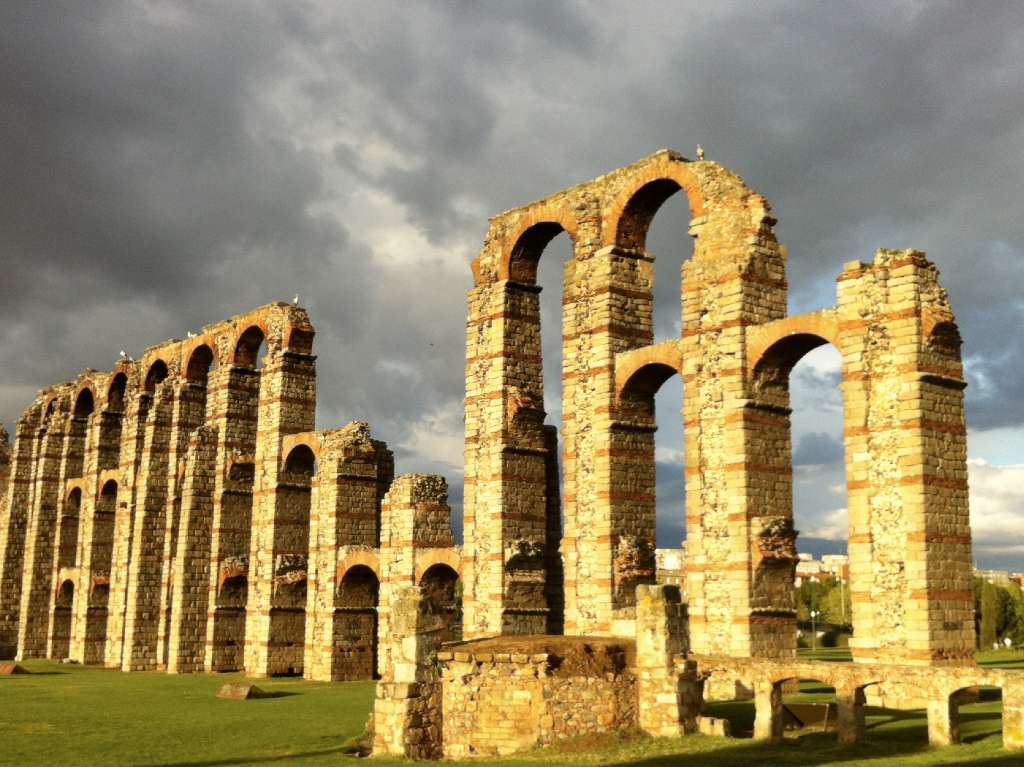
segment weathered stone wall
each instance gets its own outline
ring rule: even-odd
[[[457,645],[438,654],[443,682],[442,703],[443,719],[442,750],[445,758],[458,759],[502,756],[576,736],[636,728],[638,722],[636,676],[626,665],[627,647],[593,640],[573,639],[574,647],[545,650],[543,640],[533,653],[526,647],[504,647],[486,641]]]
[[[314,331],[303,308],[274,303],[204,328],[202,333],[151,347],[138,361],[125,356],[109,374],[87,369],[75,381],[44,389],[16,425],[14,447],[0,439],[0,656],[66,658],[130,670],[163,669],[174,673],[243,670],[253,675],[305,672],[315,679],[368,679],[377,673],[379,563],[382,505],[394,478],[394,456],[360,421],[335,431],[314,432],[315,382]],[[416,496],[419,511],[403,534],[416,553],[409,566],[443,564],[454,576],[434,582],[443,597],[447,640],[459,612],[454,585],[462,562],[451,537],[450,516],[443,494],[428,502]],[[416,584],[424,574],[411,569],[407,578]],[[447,493],[442,479],[425,483]]]

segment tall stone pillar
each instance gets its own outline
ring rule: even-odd
[[[638,713],[640,730],[655,737],[671,737],[696,731],[701,702],[701,682],[692,674],[682,679],[675,668],[675,660],[678,655],[687,651],[686,626],[686,609],[677,586],[643,584],[637,587],[636,610],[636,638]]]
[[[467,637],[514,633],[544,633],[547,623],[544,559],[547,530],[547,444],[545,434],[538,285],[506,280],[478,285],[470,293],[469,325],[467,343],[466,437],[464,524],[466,546],[474,555],[466,572],[465,628]]]
[[[168,642],[167,671],[171,673],[189,673],[203,670],[205,661],[211,529],[212,524],[218,433],[217,427],[201,426],[192,433],[186,455],[182,491],[180,527],[177,537],[177,552],[173,560],[174,573],[171,579],[172,592]]]
[[[177,390],[169,379],[156,385],[151,406],[146,418],[142,465],[137,478],[136,509],[126,592],[125,634],[122,669],[127,671],[156,669],[158,664],[158,622],[161,600],[160,589],[166,514],[168,503],[169,450]]]
[[[76,435],[83,427],[71,418],[69,395],[65,394],[52,402],[59,408],[48,415],[39,432],[39,451],[35,466],[33,501],[26,542],[19,621],[17,658],[21,659],[46,657],[51,588],[53,546],[56,530],[58,503],[61,495],[60,478],[65,456],[65,444],[70,434]]]
[[[121,668],[124,657],[126,621],[128,605],[128,576],[133,555],[132,547],[135,537],[135,523],[141,497],[139,476],[143,460],[148,413],[153,400],[153,396],[136,385],[128,389],[123,395],[122,403],[123,417],[119,454],[119,474],[122,479],[116,513],[108,608],[108,624],[105,665],[112,668]]]
[[[312,511],[306,640],[307,654],[303,672],[306,678],[319,681],[371,678],[374,661],[356,666],[351,662],[358,653],[353,651],[352,645],[374,648],[376,623],[366,609],[367,605],[350,606],[340,602],[339,559],[343,551],[370,551],[377,547],[380,536],[380,470],[392,466],[390,455],[382,443],[371,440],[368,425],[363,422],[354,422],[341,429],[323,434]],[[360,637],[353,642],[349,634]]]
[[[872,264],[849,263],[839,279],[839,308],[844,364],[848,506],[850,523],[850,587],[855,633],[850,645],[856,661],[927,665],[973,663],[974,639],[971,546],[967,492],[966,437],[962,391],[964,387],[959,338],[945,291],[940,288],[935,267],[920,252],[880,250]]]
[[[209,671],[239,671],[244,667],[245,613],[249,573],[257,424],[261,373],[256,369],[236,364],[222,355],[221,365],[213,374],[211,385],[216,404],[213,417],[218,433],[214,482],[207,606],[205,669]]]
[[[169,662],[169,645],[173,605],[175,566],[178,549],[178,535],[181,520],[187,453],[191,436],[204,422],[206,413],[206,382],[197,383],[184,376],[176,383],[175,402],[169,441],[167,489],[162,540],[162,555],[159,570],[160,579],[159,596],[159,618],[157,628],[157,666],[166,666]]]
[[[36,436],[41,417],[42,402],[35,402],[15,424],[15,439],[9,477],[3,504],[0,508],[0,604],[0,658],[13,658],[17,650],[18,620],[20,608],[23,564],[33,485],[33,473],[37,441]]]
[[[267,338],[268,350],[261,375],[251,544],[245,644],[245,672],[253,676],[266,676],[278,673],[301,673],[304,636],[305,600],[296,604],[298,578],[304,581],[308,564],[308,515],[310,506],[311,476],[292,476],[286,470],[282,444],[284,435],[313,431],[316,405],[315,358],[312,354],[312,330],[304,311],[296,309],[289,321],[301,328],[306,340],[301,347],[285,348],[286,338],[272,335]]]

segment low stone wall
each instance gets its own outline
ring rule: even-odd
[[[634,728],[638,726],[636,674],[633,669],[634,643],[628,640],[575,637],[512,637],[459,644],[437,654],[442,668],[443,756],[452,759],[502,756],[574,736]]]

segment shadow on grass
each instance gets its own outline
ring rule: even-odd
[[[242,756],[235,758],[178,762],[158,762],[148,763],[142,767],[229,767],[233,765],[288,763],[316,757],[345,754],[346,750],[345,744],[329,748],[290,754],[267,756]]]

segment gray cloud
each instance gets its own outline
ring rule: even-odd
[[[390,5],[385,3],[217,4],[111,1],[100,4],[6,3],[0,13],[0,172],[7,192],[0,210],[0,420],[11,423],[38,388],[90,366],[109,367],[119,348],[139,349],[260,303],[301,293],[318,328],[321,426],[356,417],[370,419],[376,434],[402,450],[403,470],[442,466],[456,485],[468,261],[482,240],[487,216],[594,176],[668,145],[688,152],[698,142],[772,200],[790,253],[791,306],[798,311],[834,303],[834,279],[845,260],[870,258],[876,246],[922,246],[940,266],[960,321],[969,366],[968,413],[974,428],[1024,424],[1020,285],[1024,283],[1024,221],[1017,212],[1024,140],[1019,84],[1024,80],[1024,7],[1015,2],[823,6],[810,2],[718,3],[711,9],[647,2],[642,9],[575,3]],[[678,264],[690,251],[685,200],[670,200],[649,238],[657,261],[656,324],[659,339],[676,332]],[[835,411],[834,380],[797,368],[801,412]],[[546,302],[556,301],[562,253],[556,244],[541,267]],[[550,399],[557,399],[557,327],[544,331]],[[659,446],[680,446],[681,426],[672,417],[659,434]],[[824,428],[795,413],[796,436]]]

